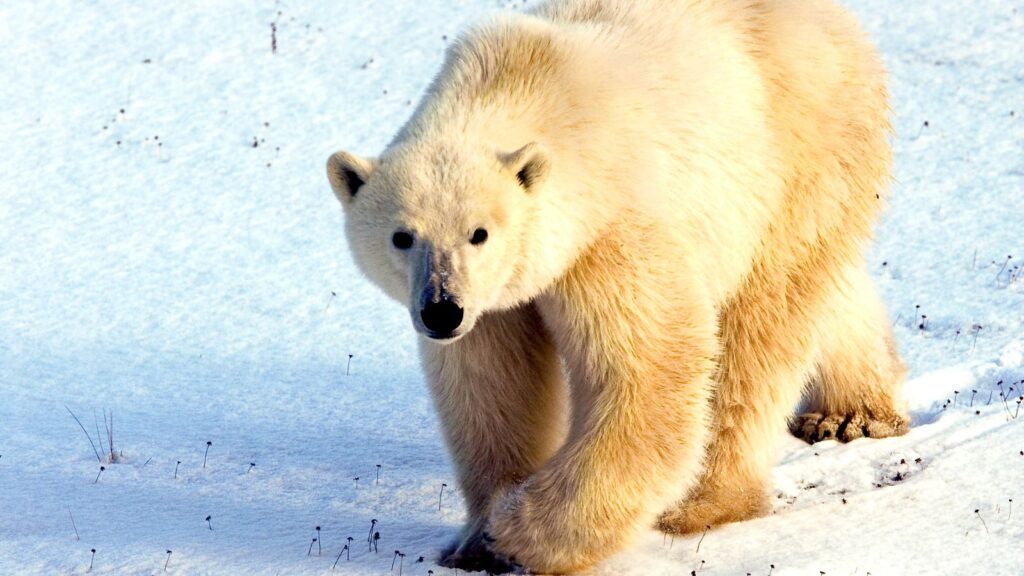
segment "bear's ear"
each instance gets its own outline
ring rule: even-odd
[[[550,161],[548,153],[544,146],[536,142],[532,142],[514,152],[501,155],[500,159],[506,169],[515,176],[522,188],[528,192],[536,191],[546,178],[550,170]]]
[[[339,151],[330,156],[327,163],[327,172],[329,181],[333,191],[342,204],[346,205],[354,198],[376,168],[376,161],[372,159],[365,159],[344,151]]]

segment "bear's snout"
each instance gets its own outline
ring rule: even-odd
[[[423,325],[428,329],[430,338],[445,339],[452,337],[455,330],[461,325],[464,315],[464,309],[447,297],[443,297],[437,302],[428,301],[423,307],[420,314]]]

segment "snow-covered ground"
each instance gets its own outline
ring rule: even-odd
[[[357,274],[341,233],[342,215],[324,180],[326,155],[341,147],[376,153],[408,116],[456,31],[491,10],[522,7],[509,1],[241,2],[214,0],[197,3],[66,0],[57,3],[12,1],[0,7],[0,574],[87,573],[141,574],[327,574],[351,535],[351,560],[341,556],[335,574],[388,574],[397,549],[403,574],[452,573],[433,564],[438,548],[455,534],[464,513],[421,376],[408,317]],[[1024,417],[1001,393],[1017,398],[1024,382],[1024,2],[846,0],[876,39],[892,72],[898,184],[870,257],[911,372],[907,390],[916,426],[906,438],[808,446],[789,438],[775,476],[775,515],[711,531],[703,538],[667,540],[654,531],[594,571],[598,574],[1024,574]],[[114,414],[114,447],[122,459],[101,473],[89,441],[64,407],[74,410],[95,438],[105,409]],[[367,552],[370,519],[378,519],[379,553]]]

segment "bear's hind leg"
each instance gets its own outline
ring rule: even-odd
[[[810,443],[831,439],[847,442],[862,437],[878,438],[901,435],[907,432],[909,421],[901,405],[900,388],[903,381],[904,369],[896,351],[885,310],[866,271],[859,267],[848,267],[828,298],[827,315],[819,327],[820,355],[818,361],[818,372],[809,389],[803,413],[795,417],[791,424],[791,432]]]

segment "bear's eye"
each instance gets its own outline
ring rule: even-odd
[[[400,231],[394,233],[392,237],[392,243],[394,247],[400,250],[406,250],[412,247],[414,241],[413,237],[410,233]]]
[[[482,228],[477,228],[474,233],[469,242],[474,245],[480,245],[486,241],[488,237],[488,233],[486,229]]]

